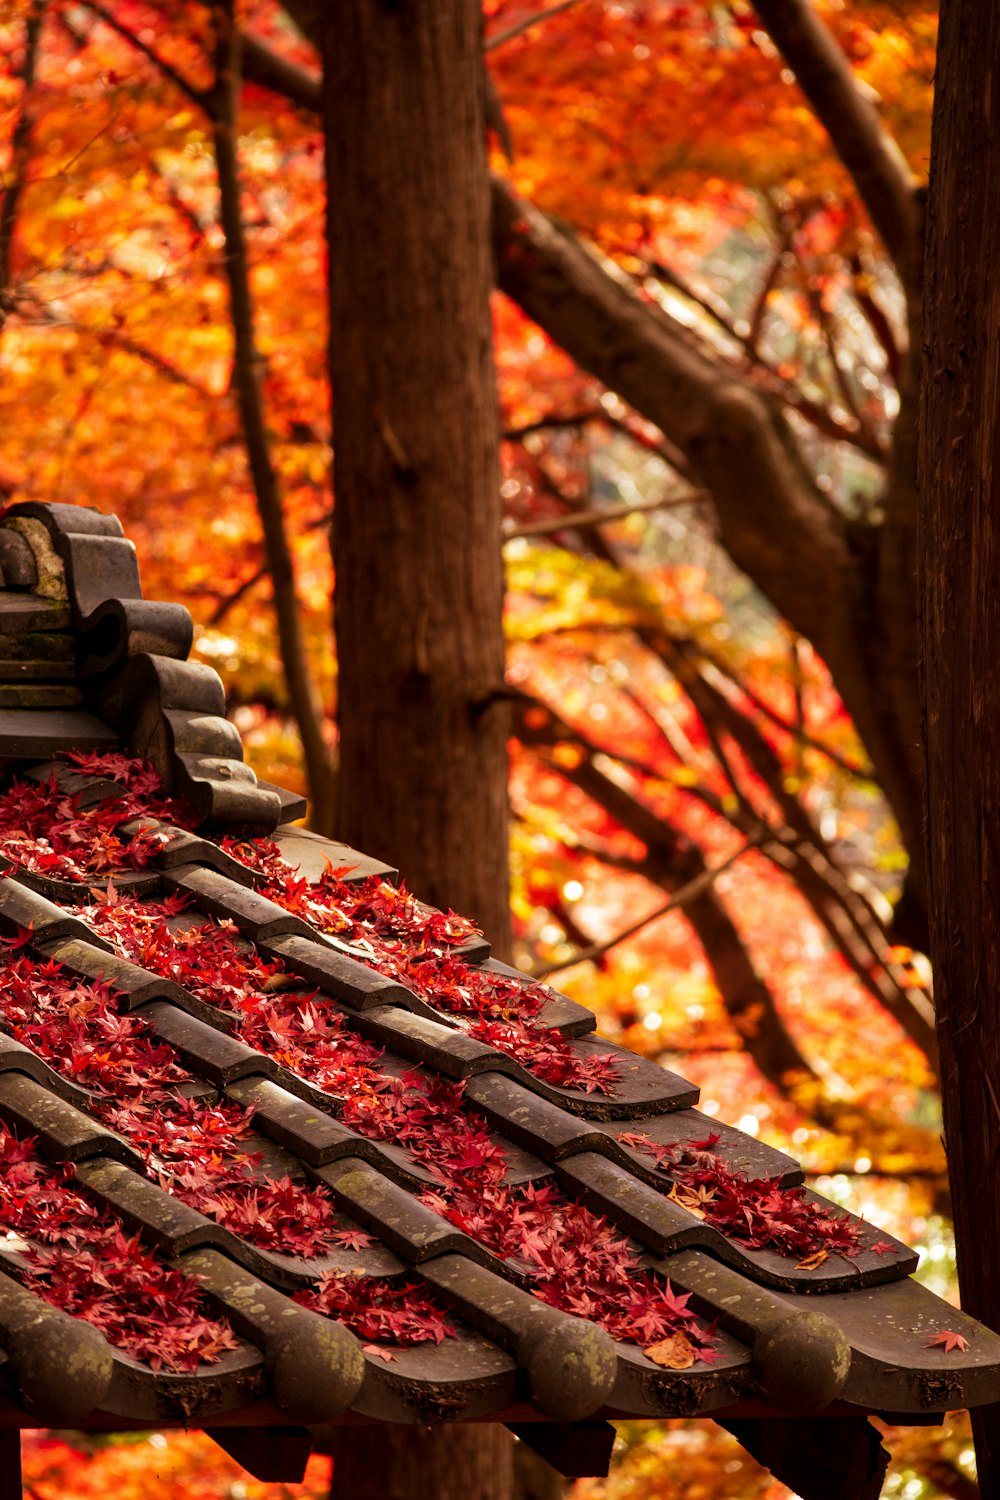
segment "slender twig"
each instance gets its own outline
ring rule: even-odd
[[[502,430],[501,436],[504,441],[519,442],[527,437],[546,430],[581,427],[595,421],[607,419],[607,413],[599,405],[574,413],[553,413],[520,425]]]
[[[751,357],[756,359],[770,295],[777,285],[783,267],[784,257],[787,250],[787,238],[783,238],[783,242],[775,253],[755,297],[749,320],[749,330],[745,339],[746,348]]]
[[[649,272],[689,300],[709,317],[723,333],[741,347],[748,362],[748,375],[754,382],[788,406],[825,436],[852,446],[878,462],[884,462],[886,454],[885,446],[877,436],[865,428],[847,426],[834,418],[828,409],[812,399],[801,388],[766,361],[750,343],[749,336],[741,334],[728,314],[711,298],[698,292],[670,268],[658,262],[650,262],[647,268]]]
[[[888,373],[894,383],[898,384],[901,376],[904,353],[890,318],[872,295],[867,284],[871,279],[863,264],[859,255],[855,254],[850,260],[852,279],[852,289],[855,300],[885,354]]]
[[[210,111],[219,185],[220,220],[225,242],[224,265],[229,286],[234,345],[233,382],[243,429],[271,581],[278,635],[292,710],[300,734],[313,804],[313,818],[318,831],[327,831],[332,821],[332,786],[330,758],[323,730],[324,717],[308,662],[295,579],[294,561],[286,532],[279,481],[272,462],[259,378],[261,360],[256,343],[254,310],[249,281],[249,264],[242,210],[240,176],[237,148],[237,104],[240,82],[240,41],[235,19],[234,0],[216,0],[216,31],[215,82]]]
[[[265,561],[250,575],[235,587],[233,591],[219,600],[207,622],[208,628],[217,628],[224,620],[229,611],[251,590],[268,576],[269,568]],[[330,525],[334,512],[330,509],[302,526],[303,533],[309,533]]]
[[[206,111],[211,112],[212,91],[199,88],[188,80],[171,64],[137,34],[124,25],[115,15],[95,0],[82,0],[83,4],[106,25],[129,43],[132,48],[142,54],[166,77],[170,79],[191,101]]]
[[[566,10],[576,3],[576,0],[559,0],[555,4],[542,11],[526,17],[514,24],[505,31],[487,39],[484,44],[484,52],[489,52],[497,49],[533,27]]]
[[[760,847],[761,835],[757,834],[721,863],[704,871],[679,888],[669,900],[605,941],[580,950],[570,958],[534,971],[533,978],[542,979],[580,963],[596,961],[617,946],[634,936],[648,925],[675,910],[685,907],[709,889],[720,876],[748,852]]]
[[[679,497],[662,497],[628,504],[575,511],[556,517],[545,517],[503,530],[504,543],[519,538],[548,535],[570,529],[581,530],[597,527],[638,514],[649,514],[660,510],[679,508],[711,499],[707,492],[698,491]]]
[[[11,257],[14,231],[19,206],[26,180],[26,170],[32,124],[29,102],[34,85],[38,48],[44,10],[44,4],[33,6],[25,21],[24,58],[20,106],[11,140],[11,161],[0,210],[0,329],[6,320],[10,305]]]

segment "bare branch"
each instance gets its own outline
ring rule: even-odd
[[[591,422],[607,420],[607,414],[599,405],[574,413],[553,413],[512,428],[504,429],[501,433],[501,437],[504,441],[521,442],[527,437],[545,431],[581,427]]]
[[[21,198],[25,184],[32,124],[30,97],[34,86],[38,48],[45,5],[39,4],[30,9],[25,22],[21,99],[11,139],[11,157],[0,210],[0,330],[6,320],[10,305],[11,258],[14,232]]]
[[[808,0],[755,0],[755,6],[767,31],[793,71],[801,89],[855,183],[872,222],[895,263],[904,285],[911,290],[919,287],[921,248],[920,213],[915,181],[900,150],[884,128],[874,106],[853,75],[844,52]]]
[[[244,78],[250,82],[279,94],[303,108],[318,114],[322,106],[322,80],[320,74],[286,60],[251,33],[243,32],[242,37],[242,69]]]
[[[864,268],[860,256],[854,255],[850,262],[853,281],[853,294],[857,303],[885,354],[888,372],[893,382],[899,384],[903,368],[904,354],[890,319],[872,295],[869,285],[871,278]]]
[[[563,516],[542,518],[505,529],[503,535],[504,542],[520,538],[549,535],[566,530],[585,530],[623,519],[635,514],[649,514],[665,509],[679,508],[712,499],[707,492],[697,491],[680,497],[661,497],[650,500],[599,508],[572,511]]]
[[[829,409],[810,398],[794,381],[783,375],[762,357],[756,347],[763,311],[762,302],[755,313],[756,327],[752,322],[749,333],[741,333],[727,312],[712,299],[696,291],[678,275],[660,262],[649,266],[656,277],[683,295],[712,319],[725,334],[744,349],[749,367],[747,373],[751,379],[816,428],[818,432],[834,441],[847,443],[881,464],[887,457],[886,445],[867,425],[856,419],[854,426],[846,425],[833,416]],[[774,270],[780,269],[780,258],[774,262]]]
[[[102,22],[126,41],[133,48],[152,62],[159,72],[172,81],[189,100],[207,112],[211,110],[211,91],[199,88],[184,77],[173,65],[163,58],[139,36],[119,21],[115,15],[96,0],[82,0],[83,4]]]
[[[743,846],[719,864],[708,868],[679,888],[670,900],[623,929],[610,939],[580,950],[570,958],[534,971],[532,977],[541,981],[556,973],[581,963],[596,961],[655,921],[673,911],[687,906],[711,887],[721,875],[752,849],[760,847],[761,838],[757,836],[749,839]]]
[[[207,622],[209,628],[216,628],[221,625],[229,611],[248,593],[268,576],[269,569],[265,562],[228,594],[218,601]],[[330,509],[306,524],[302,529],[303,533],[309,533],[330,525],[334,512]]]
[[[543,11],[526,17],[514,24],[505,31],[487,39],[484,44],[484,52],[488,53],[499,48],[528,30],[565,11],[575,4],[577,0],[560,0]]]
[[[822,1063],[814,1067],[807,1061],[786,1028],[767,983],[759,973],[721,898],[711,883],[689,899],[684,911],[711,964],[724,1006],[763,1075],[785,1092],[795,1080],[816,1079]],[[551,708],[526,694],[516,694],[516,702],[520,707],[516,732],[523,744],[539,747],[568,742],[580,751],[576,765],[546,760],[552,769],[597,803],[610,817],[647,846],[643,874],[673,894],[706,872],[707,866],[701,849],[594,763],[599,750],[584,734],[568,725]],[[527,715],[528,708],[543,709],[544,717]],[[830,1076],[834,1088],[843,1086]]]
[[[280,645],[292,709],[301,738],[317,828],[326,832],[332,823],[330,759],[323,731],[323,713],[309,668],[295,579],[294,562],[286,533],[279,482],[271,458],[259,379],[260,358],[256,341],[237,152],[237,103],[240,80],[240,43],[234,17],[234,0],[216,0],[216,80],[210,108],[219,185],[220,220],[225,240],[224,265],[229,286],[234,345],[233,377],[260,520],[272,590]]]

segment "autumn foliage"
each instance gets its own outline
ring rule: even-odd
[[[519,969],[557,982],[600,1014],[602,1031],[700,1083],[704,1110],[792,1149],[824,1193],[921,1246],[934,1289],[949,1290],[951,1254],[928,974],[914,927],[892,917],[907,865],[906,821],[845,704],[847,671],[760,580],[792,534],[768,535],[764,560],[743,545],[691,442],[687,448],[560,348],[514,301],[497,294],[494,315],[503,430],[514,917]],[[194,0],[50,4],[36,27],[26,0],[0,5],[4,193],[0,217],[0,492],[9,499],[57,499],[115,510],[138,545],[148,595],[187,603],[197,622],[196,656],[221,671],[252,762],[268,778],[306,787],[300,735],[275,626],[261,523],[234,390],[233,339],[213,137],[213,11]],[[829,134],[749,2],[488,0],[486,58],[504,119],[491,136],[495,170],[716,375],[716,386],[759,396],[789,430],[815,506],[836,525],[829,574],[851,562],[873,601],[891,593],[877,543],[892,502],[894,447],[906,425],[909,292]],[[612,1298],[649,1345],[682,1332],[702,1358],[711,1345],[664,1286],[637,1279],[606,1228],[575,1206],[496,1186],[497,1146],[456,1087],[415,1076],[379,1082],[375,1052],[222,930],[177,922],[170,901],[142,928],[114,875],[142,869],[160,834],[128,817],[187,821],[137,766],[89,759],[82,766],[121,782],[120,799],[83,812],[55,788],[21,783],[0,806],[0,855],[78,889],[84,915],[138,962],[222,1006],[238,1035],[338,1096],[354,1129],[400,1143],[440,1179],[433,1203],[524,1261],[543,1296],[595,1316]],[[324,735],[334,747],[338,684],[331,630],[323,155],[314,97],[266,87],[246,48],[237,142],[262,400]],[[268,1180],[239,1147],[249,1116],[149,1093],[182,1080],[184,1065],[100,988],[42,971],[15,948],[0,1005],[4,1023],[45,1057],[57,1031],[112,1124],[186,1200],[266,1247],[295,1234],[304,1255],[336,1243],[337,1222],[320,1190]],[[614,1070],[535,1025],[543,992],[462,961],[469,926],[377,881],[302,886],[266,845],[233,847],[270,896],[405,983],[550,1083],[613,1092]],[[916,184],[926,176],[936,16],[923,0],[816,6]],[[636,1499],[703,1494],[776,1497],[780,1491],[718,1438],[676,1427],[627,1438],[620,1475]],[[104,1449],[87,1467],[69,1446],[31,1446],[29,1481],[44,1498],[136,1483],[139,1449]],[[664,1168],[688,1202],[731,1229],[748,1199],[700,1145]],[[247,0],[238,10],[244,34],[316,85],[317,52],[274,0]],[[896,1436],[900,1472],[924,1487],[965,1472],[960,1428]],[[364,1339],[446,1332],[417,1294],[353,1304]],[[841,1220],[819,1226],[787,1191],[768,1228],[797,1258],[850,1248]],[[906,714],[916,692],[874,602],[857,627],[858,654],[887,661]],[[171,1439],[172,1495],[220,1493],[223,1459],[194,1478],[195,1439]],[[28,1144],[4,1137],[5,1173],[41,1172]],[[349,1293],[327,1277],[316,1303],[343,1316]],[[753,479],[745,449],[732,459],[736,494]],[[72,1235],[78,1194],[55,1183]],[[114,1224],[92,1222],[93,1244],[117,1244]],[[69,1298],[55,1245],[45,1275]],[[683,1455],[689,1482],[676,1481],[662,1455]],[[891,696],[869,660],[876,702]]]

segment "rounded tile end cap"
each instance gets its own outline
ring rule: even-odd
[[[783,1411],[803,1415],[821,1410],[837,1398],[846,1383],[851,1363],[851,1348],[844,1334],[828,1316],[820,1312],[804,1310],[790,1315],[759,1335],[752,1348],[752,1368],[768,1401]]]
[[[601,1328],[582,1320],[565,1318],[531,1339],[522,1353],[533,1400],[546,1414],[559,1421],[583,1420],[607,1403],[615,1384],[617,1373],[617,1358],[613,1342]]]
[[[347,1329],[335,1323],[311,1317],[296,1320],[296,1329],[272,1351],[267,1363],[275,1402],[294,1422],[312,1425],[333,1421],[348,1408],[358,1395],[365,1374],[365,1361],[359,1344]]]
[[[100,1405],[112,1378],[114,1361],[112,1351],[98,1330],[85,1323],[63,1317],[42,1317],[30,1331],[23,1330],[9,1351],[14,1377],[27,1408],[54,1427],[73,1427]]]

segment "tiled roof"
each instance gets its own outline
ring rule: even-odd
[[[596,1037],[591,1012],[494,961],[472,924],[414,902],[386,866],[292,825],[303,804],[253,777],[213,673],[186,660],[192,633],[184,610],[142,601],[133,551],[113,519],[73,507],[15,506],[0,525],[0,934],[5,942],[0,1002],[0,1425],[321,1425],[341,1420],[504,1420],[528,1437],[540,1419],[558,1463],[574,1465],[550,1435],[597,1417],[719,1416],[780,1470],[768,1416],[881,1412],[912,1420],[1000,1399],[1000,1339],[913,1282],[914,1252],[808,1190],[794,1160],[697,1111],[697,1090],[680,1077]]]

